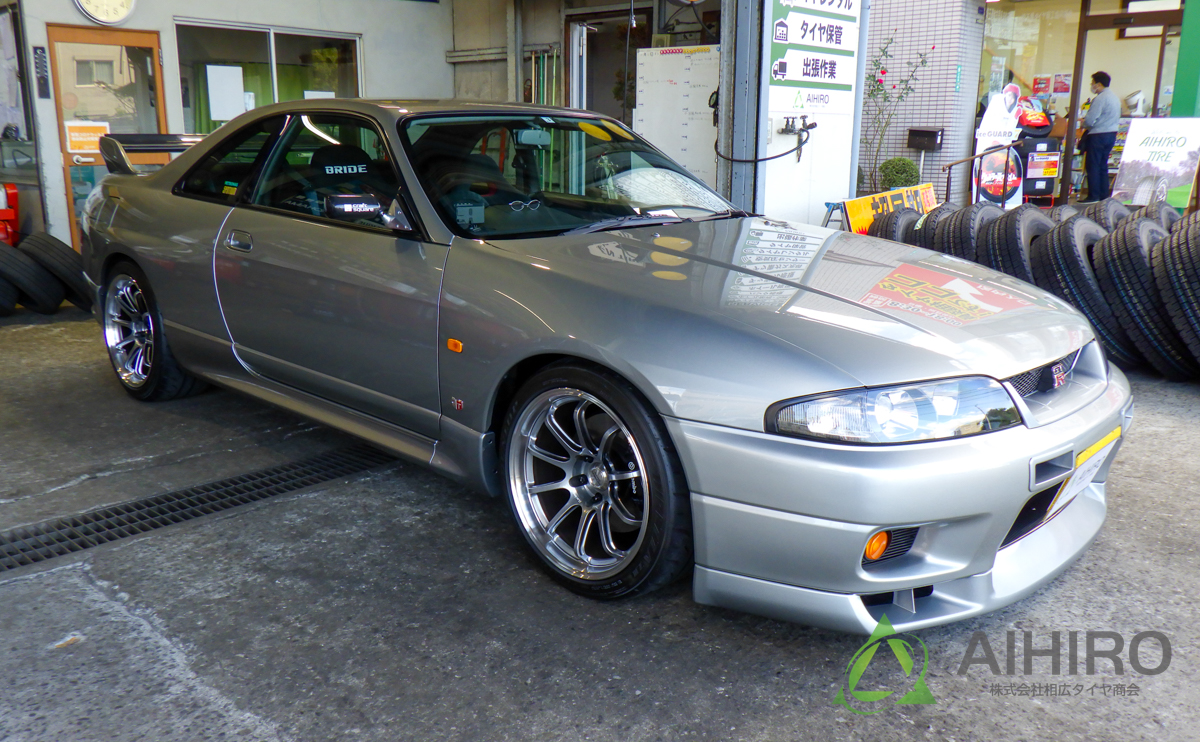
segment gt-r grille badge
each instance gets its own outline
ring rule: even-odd
[[[1051,369],[1053,377],[1053,388],[1057,388],[1066,383],[1067,370],[1065,365],[1062,363],[1057,363]]]

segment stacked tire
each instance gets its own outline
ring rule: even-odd
[[[1113,199],[1092,205],[1083,213],[1070,218],[1033,242],[1029,254],[1035,283],[1076,307],[1090,320],[1110,359],[1125,369],[1148,366],[1172,381],[1200,379],[1200,218],[1194,214],[1184,219],[1169,205],[1159,202],[1132,211]]]
[[[957,210],[941,219],[937,224],[932,247],[935,251],[974,261],[978,258],[980,238],[986,226],[1002,216],[1004,212],[998,207],[989,203],[980,202]]]
[[[1006,213],[987,224],[978,248],[977,262],[1030,283],[1035,282],[1030,257],[1030,249],[1034,241],[1054,229],[1057,225],[1051,218],[1043,214],[1039,208],[1030,204],[1024,204]]]
[[[898,242],[910,243],[916,223],[921,217],[921,213],[910,207],[906,207],[887,213],[874,220],[868,229],[868,235],[882,238]]]
[[[92,303],[91,293],[84,277],[81,257],[69,246],[44,232],[29,236],[16,247],[0,244],[0,315],[11,315],[19,304],[39,314],[54,314],[66,298],[81,309],[90,310]]]

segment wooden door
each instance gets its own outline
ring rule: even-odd
[[[79,250],[78,217],[89,192],[106,172],[97,144],[102,133],[166,133],[166,125],[160,45],[158,32],[47,24],[48,38],[65,178],[72,245]],[[161,164],[166,161],[162,155],[140,160],[134,164]]]

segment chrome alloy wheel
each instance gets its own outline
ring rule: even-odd
[[[587,581],[604,580],[626,568],[641,547],[647,529],[650,496],[642,454],[631,432],[603,402],[584,391],[568,388],[548,389],[529,401],[517,419],[508,451],[509,486],[520,525],[538,552],[562,573]]]
[[[115,370],[123,383],[132,390],[144,386],[153,367],[155,324],[147,299],[135,280],[127,275],[119,275],[110,283],[105,300],[103,325],[105,343]]]

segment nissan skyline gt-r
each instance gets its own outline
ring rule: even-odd
[[[83,254],[108,352],[120,384],[139,401],[167,400],[218,384],[327,423],[508,501],[516,526],[553,580],[584,596],[613,599],[644,593],[691,574],[696,601],[849,632],[870,633],[885,614],[897,630],[918,629],[992,611],[1030,594],[1065,570],[1097,536],[1106,515],[1105,479],[1133,412],[1129,384],[1107,360],[1086,318],[1047,292],[964,260],[875,238],[761,217],[740,211],[621,123],[593,113],[555,108],[454,102],[315,100],[258,107],[203,138],[108,136],[100,144],[110,171],[85,205]],[[183,148],[170,164],[151,174],[134,173],[125,150]]]

